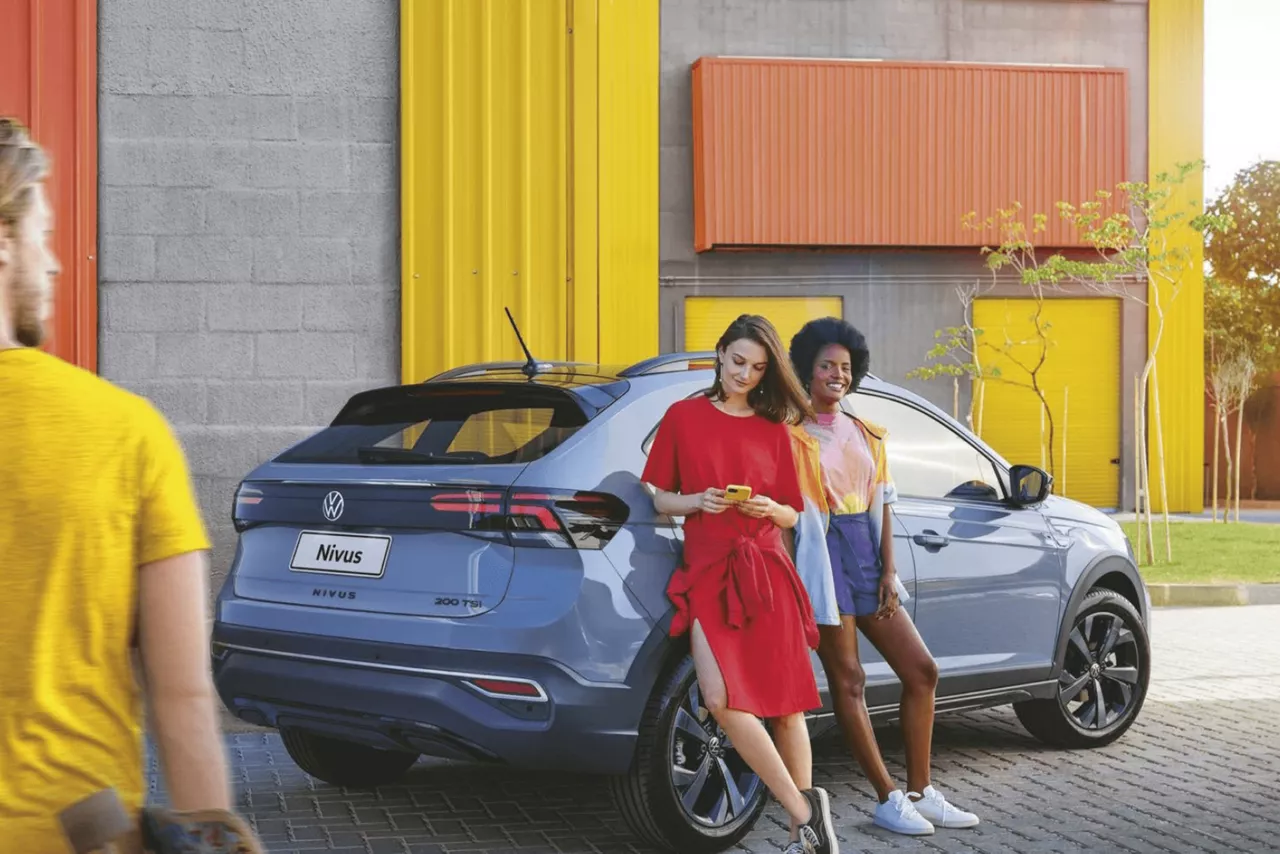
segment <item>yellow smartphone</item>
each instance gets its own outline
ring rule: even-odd
[[[731,502],[742,502],[750,499],[752,492],[751,487],[743,485],[731,485],[726,486],[724,500]]]

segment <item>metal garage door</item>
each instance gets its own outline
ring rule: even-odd
[[[1043,310],[1050,344],[1039,378],[1048,400],[1056,430],[1053,451],[1056,492],[1098,507],[1116,507],[1119,497],[1121,438],[1121,337],[1119,300],[1100,298],[1046,299]],[[1027,372],[1017,365],[1035,364],[1040,352],[1034,326],[1035,301],[1027,299],[983,299],[974,303],[974,325],[983,331],[983,359],[988,367],[998,367],[1005,381],[988,380],[973,389],[982,401],[981,436],[1011,462],[1038,465],[1048,460],[1047,441],[1041,442],[1040,404],[1032,390],[1013,384],[1027,382]],[[1004,348],[1006,340],[1015,342],[1010,357],[996,356],[990,347]]]
[[[843,308],[842,299],[838,297],[688,297],[684,303],[684,348],[689,351],[712,350],[728,325],[740,314],[747,313],[763,315],[773,323],[781,337],[784,350],[788,348],[792,337],[808,320],[828,316],[842,317]]]

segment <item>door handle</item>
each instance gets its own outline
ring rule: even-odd
[[[948,537],[939,535],[932,531],[927,531],[923,533],[914,535],[912,539],[917,544],[929,548],[942,548],[948,546],[950,541]]]

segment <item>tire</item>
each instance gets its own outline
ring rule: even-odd
[[[289,755],[298,766],[313,777],[335,786],[350,788],[371,788],[396,782],[420,757],[414,753],[385,750],[319,735],[301,729],[286,728],[281,731],[282,741]]]
[[[630,771],[611,780],[612,795],[619,812],[635,835],[658,848],[683,854],[708,854],[729,849],[749,833],[763,811],[769,794],[757,775],[750,771],[702,704],[692,658],[686,655],[660,679],[642,717],[636,752]],[[728,770],[740,805],[736,811],[726,808],[733,800],[722,769]],[[682,795],[690,795],[701,776],[702,784],[690,810],[682,802]]]
[[[1058,683],[1058,696],[1051,699],[1038,699],[1014,704],[1015,713],[1029,733],[1046,744],[1065,749],[1097,748],[1110,744],[1122,736],[1134,722],[1144,703],[1150,679],[1151,659],[1149,639],[1140,615],[1131,603],[1119,593],[1105,588],[1096,588],[1085,597],[1072,621],[1072,628]],[[1114,626],[1117,636],[1106,655],[1100,656]],[[1099,692],[1103,701],[1101,715],[1097,700]]]

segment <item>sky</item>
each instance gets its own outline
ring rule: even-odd
[[[1280,0],[1205,0],[1205,199],[1213,200],[1231,180],[1237,171],[1261,159],[1280,160]]]

